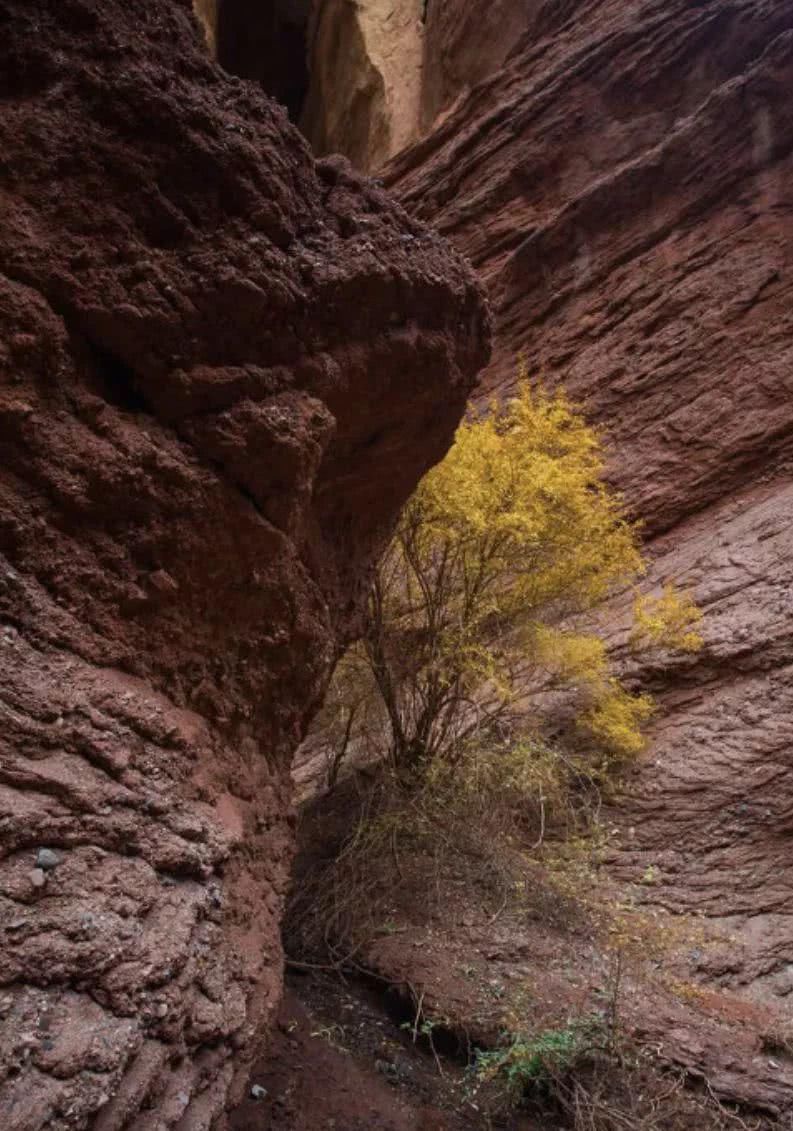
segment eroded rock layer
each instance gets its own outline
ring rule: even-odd
[[[647,2],[630,5],[591,0],[568,5],[543,4],[503,72],[483,83],[432,136],[397,159],[386,178],[414,212],[431,220],[465,250],[488,284],[497,317],[497,351],[487,384],[492,390],[510,387],[518,353],[525,352],[532,370],[563,380],[607,426],[616,448],[615,477],[652,528],[667,526],[758,473],[786,453],[793,422],[791,390],[790,229],[792,121],[787,111],[793,71],[793,11],[790,6],[749,0],[691,5]]]
[[[465,0],[312,0],[306,47],[309,84],[300,126],[317,153],[341,152],[359,168],[372,171],[427,133],[441,114],[476,83],[499,66],[524,29],[536,0],[492,0],[484,5]]]
[[[317,154],[344,153],[359,169],[372,170],[417,138],[422,100],[423,0],[368,0],[364,5],[344,0],[315,0],[306,44],[310,79],[308,91],[300,126]]]
[[[613,862],[622,879],[637,882],[649,874],[644,896],[677,910],[701,911],[725,930],[731,944],[693,960],[697,976],[758,1000],[783,1019],[793,990],[793,857],[790,852],[793,740],[791,597],[793,438],[793,5],[772,0],[573,0],[535,4],[525,11],[524,34],[503,65],[470,93],[428,137],[392,162],[385,179],[415,213],[431,221],[472,259],[488,285],[497,320],[497,350],[483,389],[505,393],[512,387],[517,355],[524,352],[532,374],[563,382],[604,427],[613,447],[612,477],[647,525],[655,584],[671,578],[692,586],[705,612],[705,649],[695,661],[632,673],[664,700],[653,744],[619,813],[625,850]],[[741,1084],[745,1100],[762,1102],[764,1084]]]
[[[188,0],[0,0],[0,717],[0,1125],[7,1130],[210,1128],[239,1091],[255,1045],[277,1006],[282,975],[278,925],[291,848],[287,766],[337,650],[353,629],[369,563],[416,478],[445,450],[487,349],[482,298],[466,268],[431,234],[338,161],[317,165],[281,110],[245,83],[227,78],[208,58]]]

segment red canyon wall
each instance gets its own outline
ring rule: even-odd
[[[390,165],[386,178],[413,212],[431,221],[469,255],[489,287],[496,313],[497,353],[487,386],[508,388],[519,351],[525,352],[532,368],[561,379],[604,421],[617,448],[615,477],[653,528],[665,527],[756,475],[757,462],[775,467],[785,450],[793,422],[788,270],[790,265],[790,156],[793,128],[788,109],[793,67],[793,8],[788,4],[742,0],[715,3],[584,1],[541,6],[507,65],[477,88],[437,130]]]
[[[793,4],[772,0],[570,0],[527,7],[524,34],[503,65],[472,90],[426,138],[392,162],[384,179],[413,212],[437,225],[472,261],[488,285],[496,320],[496,351],[483,391],[509,391],[518,354],[524,353],[533,374],[564,383],[603,427],[612,445],[612,476],[646,524],[653,564],[650,583],[672,578],[692,586],[705,612],[703,653],[695,659],[633,673],[663,698],[653,742],[622,809],[623,845],[613,864],[624,880],[638,881],[652,864],[654,882],[648,897],[671,908],[702,912],[730,934],[731,945],[692,958],[697,976],[758,1001],[783,1020],[793,991],[793,858],[790,851],[793,778],[793,149]],[[745,1099],[774,1093],[774,1072],[764,1061],[740,1072],[768,1077],[741,1085]],[[455,4],[438,0],[453,35]]]
[[[209,62],[188,0],[0,0],[0,920],[0,1125],[7,1130],[206,1128],[220,1125],[227,1100],[238,1096],[253,1049],[277,1006],[281,977],[279,916],[291,849],[288,765],[337,649],[352,631],[370,560],[416,478],[445,450],[486,352],[487,328],[478,286],[444,244],[338,161],[317,165],[282,110]]]

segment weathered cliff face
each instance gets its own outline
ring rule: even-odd
[[[498,0],[484,5],[458,0],[439,2],[426,0],[314,0],[306,41],[308,88],[300,126],[317,153],[341,152],[359,168],[372,171],[421,137],[462,93],[491,72],[501,63],[523,30],[538,0]]]
[[[299,124],[317,153],[341,152],[360,169],[372,170],[416,139],[421,110],[423,29],[422,16],[424,0],[370,0],[365,5],[343,0],[328,0],[314,4],[306,49],[310,74],[308,94]]]
[[[507,66],[477,90],[432,136],[394,161],[386,178],[414,212],[431,220],[465,250],[486,281],[496,309],[497,353],[487,384],[492,390],[510,387],[517,353],[524,351],[533,369],[563,380],[607,425],[616,449],[614,476],[652,528],[667,527],[740,483],[756,479],[757,463],[776,465],[791,428],[789,291],[790,157],[793,129],[786,107],[790,90],[793,13],[787,5],[734,0],[730,3],[625,5],[601,1],[542,7]]]
[[[318,156],[342,153],[360,170],[373,171],[424,135],[460,95],[499,66],[523,31],[537,4],[537,0],[495,0],[484,7],[457,0],[432,4],[424,0],[192,0],[210,51],[230,73],[257,81],[270,94],[285,105]]]
[[[278,924],[290,856],[288,765],[336,651],[353,629],[369,563],[416,478],[445,450],[487,350],[482,299],[468,271],[440,241],[338,161],[317,165],[282,111],[249,85],[225,77],[206,52],[188,0],[0,0],[0,666],[0,1124],[9,1131],[69,1128],[201,1129],[219,1124],[279,999],[281,970]]]
[[[783,1013],[791,992],[793,872],[790,854],[793,645],[791,602],[793,438],[793,117],[793,6],[760,0],[582,1],[532,5],[520,40],[503,66],[471,92],[433,133],[393,162],[384,179],[414,213],[431,221],[472,259],[488,286],[497,319],[496,354],[482,389],[508,393],[520,351],[534,373],[565,384],[603,426],[613,448],[612,477],[647,524],[654,583],[671,577],[692,586],[706,614],[702,656],[677,668],[635,672],[664,702],[652,746],[620,811],[625,849],[613,860],[620,877],[636,882],[652,864],[655,882],[646,895],[668,907],[702,912],[732,933],[732,946],[694,958],[696,975]],[[751,1101],[776,1103],[770,1083],[758,1077],[733,1086]],[[701,1066],[716,1050],[697,1049],[689,1060]]]
[[[217,54],[218,12],[218,0],[192,0],[195,13],[203,30],[207,45],[214,58]]]
[[[417,133],[422,136],[432,128],[439,116],[447,112],[458,99],[463,97],[478,83],[494,74],[531,23],[542,4],[542,0],[492,0],[487,4],[473,4],[465,0],[424,0],[424,26],[420,112]]]

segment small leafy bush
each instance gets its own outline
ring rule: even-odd
[[[647,645],[687,652],[697,652],[702,646],[702,638],[697,630],[703,614],[696,605],[690,593],[679,591],[669,582],[664,588],[660,596],[641,594],[637,596],[634,606],[634,627],[632,638],[633,645],[641,647]]]
[[[503,1085],[504,1096],[512,1103],[516,1103],[533,1090],[544,1089],[554,1081],[569,1074],[604,1047],[604,1031],[602,1019],[595,1015],[570,1020],[566,1026],[533,1034],[507,1035],[506,1047],[492,1050],[478,1050],[472,1070],[479,1085],[495,1083]]]

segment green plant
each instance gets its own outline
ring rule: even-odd
[[[623,1038],[618,1046],[612,1041],[607,1022],[594,1014],[534,1035],[506,1034],[502,1048],[479,1051],[470,1071],[474,1082],[467,1094],[489,1126],[503,1126],[516,1106],[526,1106],[540,1125],[573,1131],[699,1131],[757,1131],[769,1125],[761,1119],[749,1118],[722,1105],[707,1080],[705,1090],[688,1092],[684,1075],[658,1066],[649,1050],[639,1048]]]
[[[416,1021],[406,1021],[401,1023],[400,1028],[405,1031],[409,1031],[413,1036],[414,1044],[419,1035],[431,1040],[434,1029],[438,1026],[438,1022],[432,1019],[426,1017]]]
[[[563,1027],[544,1031],[534,1035],[520,1034],[505,1034],[505,1047],[491,1050],[478,1050],[472,1070],[479,1085],[496,1081],[502,1081],[511,1101],[516,1102],[533,1089],[546,1086],[549,1082],[574,1070],[585,1059],[604,1046],[605,1033],[602,1019],[595,1014],[580,1018],[572,1019]]]
[[[415,1015],[413,1021],[402,1022],[400,1028],[411,1033],[413,1044],[417,1042],[419,1036],[423,1037],[426,1041],[434,1058],[440,1076],[444,1075],[442,1064],[434,1042],[434,1031],[438,1028],[448,1027],[448,1021],[443,1021],[427,1016],[423,1011],[424,993],[422,992],[417,1001]]]

